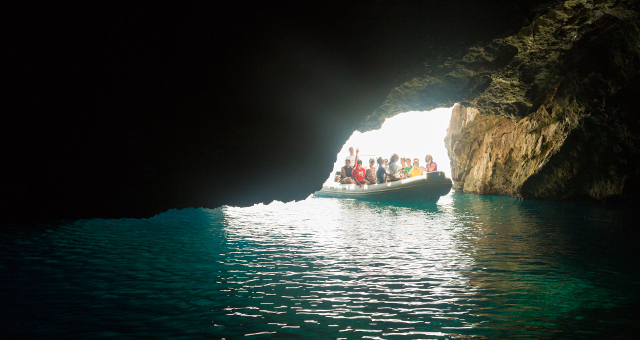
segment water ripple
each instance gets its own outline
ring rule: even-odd
[[[256,339],[291,338],[401,339],[466,337],[487,338],[584,338],[637,333],[638,285],[638,262],[634,243],[609,225],[628,226],[626,211],[566,203],[524,202],[508,198],[450,194],[435,205],[399,206],[348,200],[313,198],[288,204],[276,203],[245,208],[195,209],[173,210],[147,220],[83,220],[56,226],[46,230],[5,235],[0,245],[0,266],[2,298],[3,335],[63,338],[248,338]]]

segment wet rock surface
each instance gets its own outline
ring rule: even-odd
[[[450,156],[455,190],[460,192],[484,194],[507,195],[529,199],[587,199],[610,200],[638,198],[640,166],[640,120],[634,100],[640,92],[640,27],[637,1],[565,1],[554,6],[534,19],[516,34],[472,47],[462,58],[426,68],[422,74],[393,90],[382,105],[360,127],[365,130],[376,128],[386,117],[409,110],[425,110],[460,103],[455,107],[445,142]]]

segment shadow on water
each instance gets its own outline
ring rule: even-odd
[[[522,334],[534,334],[541,337],[566,338],[567,334],[587,338],[596,335],[620,336],[624,338],[640,330],[637,325],[640,308],[637,292],[640,287],[640,262],[630,207],[611,206],[589,202],[553,202],[521,201],[506,197],[463,195],[453,195],[455,214],[476,216],[475,229],[470,233],[462,234],[458,247],[474,258],[475,266],[467,274],[470,279],[469,283],[478,287],[484,297],[489,298],[486,302],[479,302],[476,310],[479,315],[491,315],[492,321],[487,323],[496,337],[511,334],[513,323],[520,324]]]
[[[241,208],[173,210],[147,220],[82,220],[35,233],[15,235],[0,241],[1,334],[24,337],[89,338],[149,337],[158,338],[239,338],[249,335],[255,339],[282,338],[442,338],[459,337],[494,338],[558,338],[631,337],[637,334],[640,279],[636,244],[628,231],[633,229],[633,214],[625,208],[583,203],[520,201],[514,198],[450,194],[431,204],[405,205],[322,198]]]
[[[219,268],[218,261],[226,254],[222,214],[217,210],[185,209],[172,210],[149,219],[81,220],[34,232],[18,233],[4,240],[0,249],[0,288],[2,296],[0,311],[3,320],[0,330],[4,338],[118,338],[151,337],[155,338],[200,337],[213,331],[214,325],[203,320],[210,319],[210,302],[218,300],[223,293],[209,288],[224,271]]]

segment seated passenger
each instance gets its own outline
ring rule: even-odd
[[[400,158],[400,169],[399,167],[400,173],[400,178],[404,179],[405,177],[406,179],[404,170],[406,165],[405,164],[405,158]]]
[[[352,172],[353,176],[353,179],[357,185],[361,187],[365,184],[366,184],[365,179],[365,170],[362,166],[362,160],[358,159],[356,154],[356,168],[354,168]]]
[[[350,159],[346,157],[345,162],[345,166],[341,168],[341,172],[340,183],[343,184],[353,184],[355,183],[352,177],[353,168],[351,165]]]
[[[411,160],[408,156],[406,159],[405,157],[405,166],[403,171],[404,171],[405,178],[409,178],[410,177],[409,174],[413,167],[411,165]]]
[[[425,161],[426,163],[426,172],[433,172],[437,171],[437,165],[433,160],[431,155],[426,155]]]
[[[390,162],[388,167],[387,176],[389,182],[401,180],[400,174],[400,170],[397,164],[396,163],[399,159],[398,155],[394,153],[391,157]]]
[[[370,167],[366,170],[365,179],[366,184],[369,185],[377,184],[376,175],[376,170],[374,166],[375,164],[375,159],[371,158],[369,162]]]
[[[376,173],[376,180],[378,184],[384,183],[387,181],[386,172],[386,168],[384,167],[385,161],[380,156],[377,160],[378,165],[379,165],[377,170]]]
[[[413,165],[412,169],[409,173],[409,177],[413,178],[414,177],[422,175],[423,172],[422,171],[420,168],[419,164],[419,160],[417,158],[413,160]]]

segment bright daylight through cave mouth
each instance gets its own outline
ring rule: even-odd
[[[440,108],[430,111],[414,111],[402,113],[390,118],[387,118],[380,129],[363,133],[356,130],[345,143],[338,154],[333,170],[327,179],[327,183],[334,181],[334,175],[344,164],[344,160],[349,154],[348,147],[359,148],[364,167],[368,167],[368,160],[374,156],[389,159],[393,153],[397,153],[399,157],[404,158],[419,159],[421,167],[425,165],[425,157],[428,153],[437,164],[438,171],[443,171],[447,178],[451,177],[450,163],[445,146],[444,140],[453,108]]]

